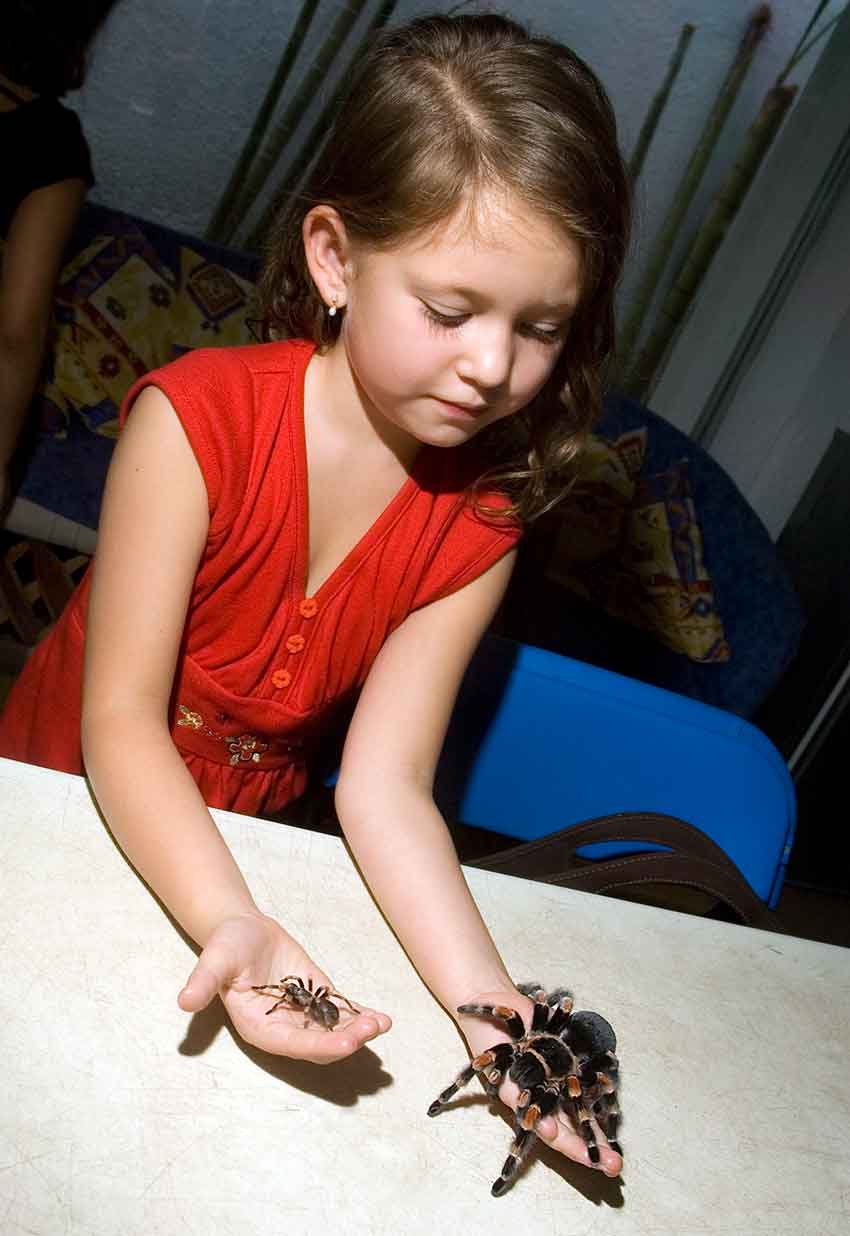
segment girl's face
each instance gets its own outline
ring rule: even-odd
[[[348,270],[345,317],[338,347],[343,346],[361,398],[369,408],[416,442],[448,447],[462,443],[493,422],[523,409],[543,387],[564,347],[571,314],[580,296],[580,250],[547,220],[519,203],[494,200],[481,202],[474,229],[463,215],[388,251],[370,251],[352,256]]]

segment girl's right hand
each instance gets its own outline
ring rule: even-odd
[[[326,974],[315,966],[297,942],[274,920],[257,912],[227,919],[213,931],[177,1001],[183,1011],[196,1012],[206,1007],[219,994],[237,1032],[246,1042],[274,1054],[326,1064],[350,1056],[368,1041],[389,1030],[392,1021],[386,1014],[363,1008],[350,992],[342,993],[362,1010],[355,1015],[342,1001],[335,1001],[340,1009],[339,1021],[332,1032],[313,1021],[304,1029],[305,1010],[282,1008],[267,1016],[272,997],[253,990],[254,986],[276,984],[285,976],[297,975],[305,985],[312,979],[314,989],[321,985],[333,986]]]

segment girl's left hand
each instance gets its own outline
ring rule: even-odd
[[[601,1161],[595,1165],[591,1163],[586,1143],[562,1110],[556,1116],[545,1116],[537,1125],[535,1132],[541,1140],[573,1161],[602,1171],[606,1176],[615,1177],[621,1172],[623,1162],[621,1155],[611,1149],[595,1119],[593,1123]],[[512,1042],[510,1035],[497,1023],[487,1018],[456,1013],[455,1018],[468,1044],[473,1058],[499,1042]],[[534,1002],[514,989],[479,994],[465,1003],[488,1005],[504,1005],[516,1009],[520,1014],[527,1029],[530,1025]],[[499,1098],[515,1112],[519,1093],[518,1086],[507,1076],[499,1088]]]

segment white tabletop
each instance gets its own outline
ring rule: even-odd
[[[579,1007],[597,1008],[617,1029],[622,1072],[624,1171],[619,1183],[537,1150],[516,1186],[499,1200],[488,1193],[510,1143],[510,1130],[475,1085],[466,1100],[430,1120],[425,1109],[466,1060],[458,1033],[421,984],[375,908],[338,839],[218,811],[215,815],[262,908],[277,914],[345,991],[394,1015],[394,1029],[346,1062],[325,1068],[273,1058],[242,1046],[228,1031],[220,1006],[191,1018],[175,1002],[194,955],[111,841],[80,778],[0,761],[0,1001],[0,1053],[5,1081],[0,1120],[0,1230],[4,1236],[194,1236],[278,1236],[289,1231],[362,1233],[519,1232],[684,1236],[755,1233],[800,1236],[850,1231],[849,1069],[850,951],[472,870],[469,881],[514,977],[573,987]]]

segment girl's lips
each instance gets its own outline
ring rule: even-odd
[[[438,398],[438,402],[448,411],[469,418],[476,419],[489,409],[487,404],[481,404],[473,406],[455,403]]]

